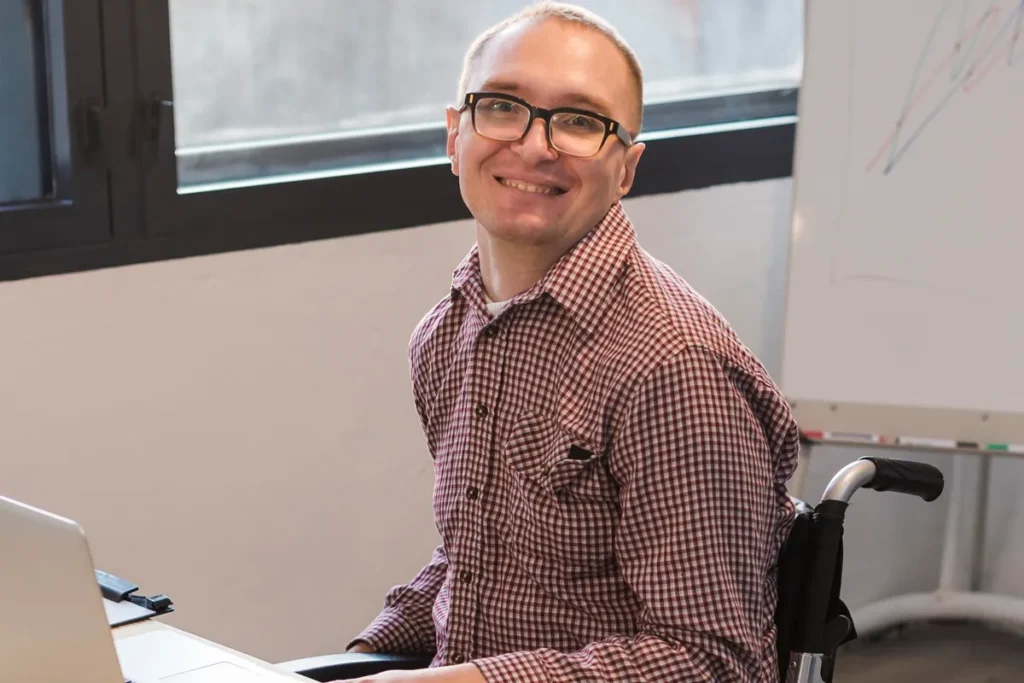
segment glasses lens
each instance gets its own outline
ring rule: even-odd
[[[497,140],[509,141],[518,139],[523,135],[530,117],[529,109],[516,102],[494,97],[485,97],[477,100],[475,112],[475,124],[478,134]]]
[[[605,136],[606,128],[603,122],[590,116],[574,113],[562,112],[552,117],[551,124],[551,143],[557,149],[567,154],[586,157],[595,154],[600,148]]]

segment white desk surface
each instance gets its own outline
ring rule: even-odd
[[[247,660],[251,662],[258,667],[273,673],[306,683],[310,683],[309,679],[298,675],[285,672],[275,667],[271,664],[211,641],[162,623],[157,618],[117,627],[112,630],[115,641],[133,636],[160,630],[172,630]]]

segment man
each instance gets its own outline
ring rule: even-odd
[[[354,642],[354,651],[436,652],[431,670],[387,673],[374,681],[768,681],[777,679],[774,639],[774,564],[793,513],[784,487],[795,466],[799,436],[786,403],[764,370],[715,310],[671,270],[641,250],[619,200],[630,190],[644,145],[635,142],[642,116],[642,73],[633,53],[609,25],[580,9],[547,3],[524,11],[480,37],[467,54],[458,106],[447,109],[448,152],[465,201],[476,219],[477,244],[455,272],[450,293],[419,323],[410,344],[414,396],[435,468],[434,510],[442,541],[431,562],[410,583],[389,591],[383,611]]]

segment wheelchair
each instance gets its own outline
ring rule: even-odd
[[[842,539],[845,514],[852,496],[861,488],[915,495],[929,503],[940,496],[945,483],[939,469],[925,463],[867,456],[846,465],[830,481],[819,503],[813,507],[791,496],[796,509],[794,523],[780,553],[777,574],[778,598],[775,619],[777,630],[776,647],[781,681],[785,683],[832,683],[836,656],[840,646],[858,637],[849,611],[840,598],[843,557]],[[426,654],[345,653],[294,660],[278,664],[280,668],[320,682],[358,678],[393,669],[416,669],[428,666],[432,657]]]

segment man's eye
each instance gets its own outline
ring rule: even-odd
[[[515,103],[504,101],[494,101],[487,107],[493,111],[503,113],[511,113],[515,107]]]
[[[591,130],[595,130],[601,126],[595,119],[586,116],[576,115],[569,119],[568,124],[570,127],[574,127],[589,131]]]

